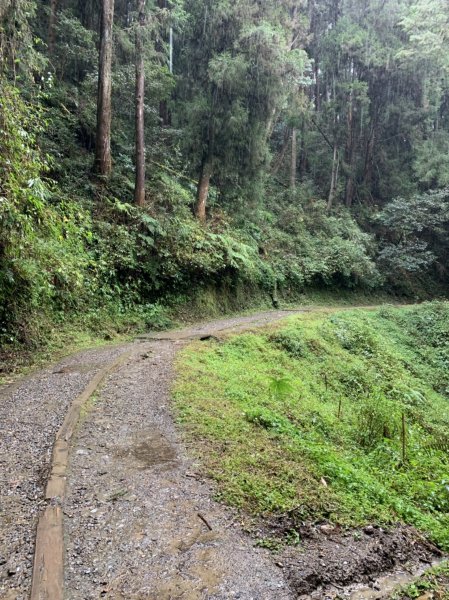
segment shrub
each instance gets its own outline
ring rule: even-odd
[[[269,336],[269,340],[274,346],[284,351],[293,358],[299,359],[305,357],[308,353],[308,347],[300,332],[296,329],[284,329]]]

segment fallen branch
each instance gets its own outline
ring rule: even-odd
[[[212,527],[211,526],[204,516],[200,513],[197,513],[197,516],[200,518],[210,531],[212,531]]]

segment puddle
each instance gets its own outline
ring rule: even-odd
[[[395,571],[384,576],[379,576],[371,585],[361,584],[355,584],[346,587],[338,586],[331,586],[327,590],[319,589],[309,595],[300,595],[302,600],[363,600],[388,600],[397,588],[411,584],[416,579],[432,568],[441,564],[444,560],[436,560],[431,564],[425,563],[421,563],[409,569],[403,567],[399,568]]]
[[[145,469],[161,465],[169,465],[177,462],[177,456],[176,449],[159,433],[151,433],[131,446],[117,451],[117,456],[124,457],[133,457],[141,464],[139,468]]]
[[[382,600],[388,598],[398,587],[407,585],[411,583],[417,578],[431,568],[441,564],[441,559],[430,564],[422,564],[410,570],[401,569],[391,574],[376,579],[375,584],[375,588],[361,585],[345,597],[349,598],[349,600]]]
[[[92,371],[92,370],[100,368],[105,363],[94,362],[92,363],[81,363],[70,365],[63,366],[56,369],[51,373],[53,374],[76,373],[87,373]]]

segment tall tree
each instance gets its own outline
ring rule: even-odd
[[[97,173],[103,176],[109,176],[112,170],[111,145],[111,108],[112,74],[113,32],[114,4],[114,0],[102,0],[102,8],[100,32],[99,70],[98,77],[97,117],[96,144],[95,166]]]
[[[136,57],[136,90],[135,94],[136,112],[135,135],[136,139],[135,144],[135,180],[134,201],[139,206],[143,206],[145,199],[145,142],[144,113],[145,87],[144,45],[143,42],[143,31],[145,24],[145,0],[138,0],[138,23],[136,29],[136,39],[135,43]]]
[[[294,126],[292,130],[291,141],[291,161],[290,182],[290,186],[292,190],[296,190],[297,168],[297,131]]]
[[[194,213],[198,220],[203,223],[206,221],[206,205],[209,192],[210,182],[213,172],[213,167],[210,153],[204,157],[201,167],[200,175],[198,183],[196,201],[194,209]]]
[[[163,126],[167,126],[171,125],[171,115],[166,97],[165,99],[160,100],[159,107],[159,115]],[[165,32],[161,34],[157,44],[157,50],[163,55],[165,54],[164,49],[164,39],[166,35],[166,27],[164,27]],[[169,31],[169,61],[170,73],[172,70],[172,66],[171,59],[173,50],[172,45],[172,30],[170,26]],[[160,11],[164,11],[167,12],[167,0],[157,0],[157,4]],[[164,19],[164,16],[161,17]]]
[[[197,196],[194,212],[198,219],[204,221],[210,183],[213,177],[221,192],[227,191],[227,197],[251,199],[268,166],[269,156],[268,141],[286,97],[294,90],[298,90],[302,81],[306,59],[300,43],[292,35],[292,13],[296,23],[296,12],[291,7],[298,3],[287,0],[274,4],[242,0],[237,2],[188,0],[186,4],[189,20],[185,35],[179,100],[183,106],[182,122],[186,127],[186,152],[192,157],[198,177]],[[300,27],[297,35],[303,35]]]
[[[58,4],[58,0],[50,0],[50,11],[48,31],[48,49],[50,56],[54,54],[55,38],[56,33],[55,31],[56,21],[56,17]]]

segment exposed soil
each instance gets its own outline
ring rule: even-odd
[[[65,536],[65,596],[68,600],[113,599],[211,599],[280,600],[298,598],[371,598],[354,588],[355,582],[376,585],[375,577],[400,565],[431,563],[439,552],[410,529],[398,527],[389,532],[374,527],[358,532],[346,532],[327,526],[301,526],[302,545],[275,555],[254,545],[254,539],[243,532],[242,516],[213,500],[213,486],[198,475],[199,466],[192,462],[172,420],[170,398],[173,359],[177,350],[189,339],[220,336],[221,332],[263,325],[287,315],[290,311],[274,311],[250,317],[235,318],[153,336],[143,336],[134,346],[133,356],[107,379],[85,410],[72,448],[68,474],[68,489],[63,505]],[[29,596],[36,518],[44,506],[43,493],[54,436],[72,402],[100,368],[131,346],[84,352],[3,391],[0,396],[0,449],[1,481],[0,504],[0,598],[23,600]],[[283,521],[277,528],[290,526]]]
[[[354,599],[371,598],[386,598],[386,583],[377,577],[385,573],[398,574],[408,570],[408,580],[414,574],[421,571],[423,566],[429,567],[441,556],[441,552],[421,536],[412,528],[399,525],[387,531],[379,527],[369,526],[361,530],[344,531],[328,524],[318,526],[309,526],[301,528],[302,540],[300,547],[285,549],[280,558],[280,563],[296,597],[320,599],[337,597]],[[361,586],[355,584],[366,584]]]

